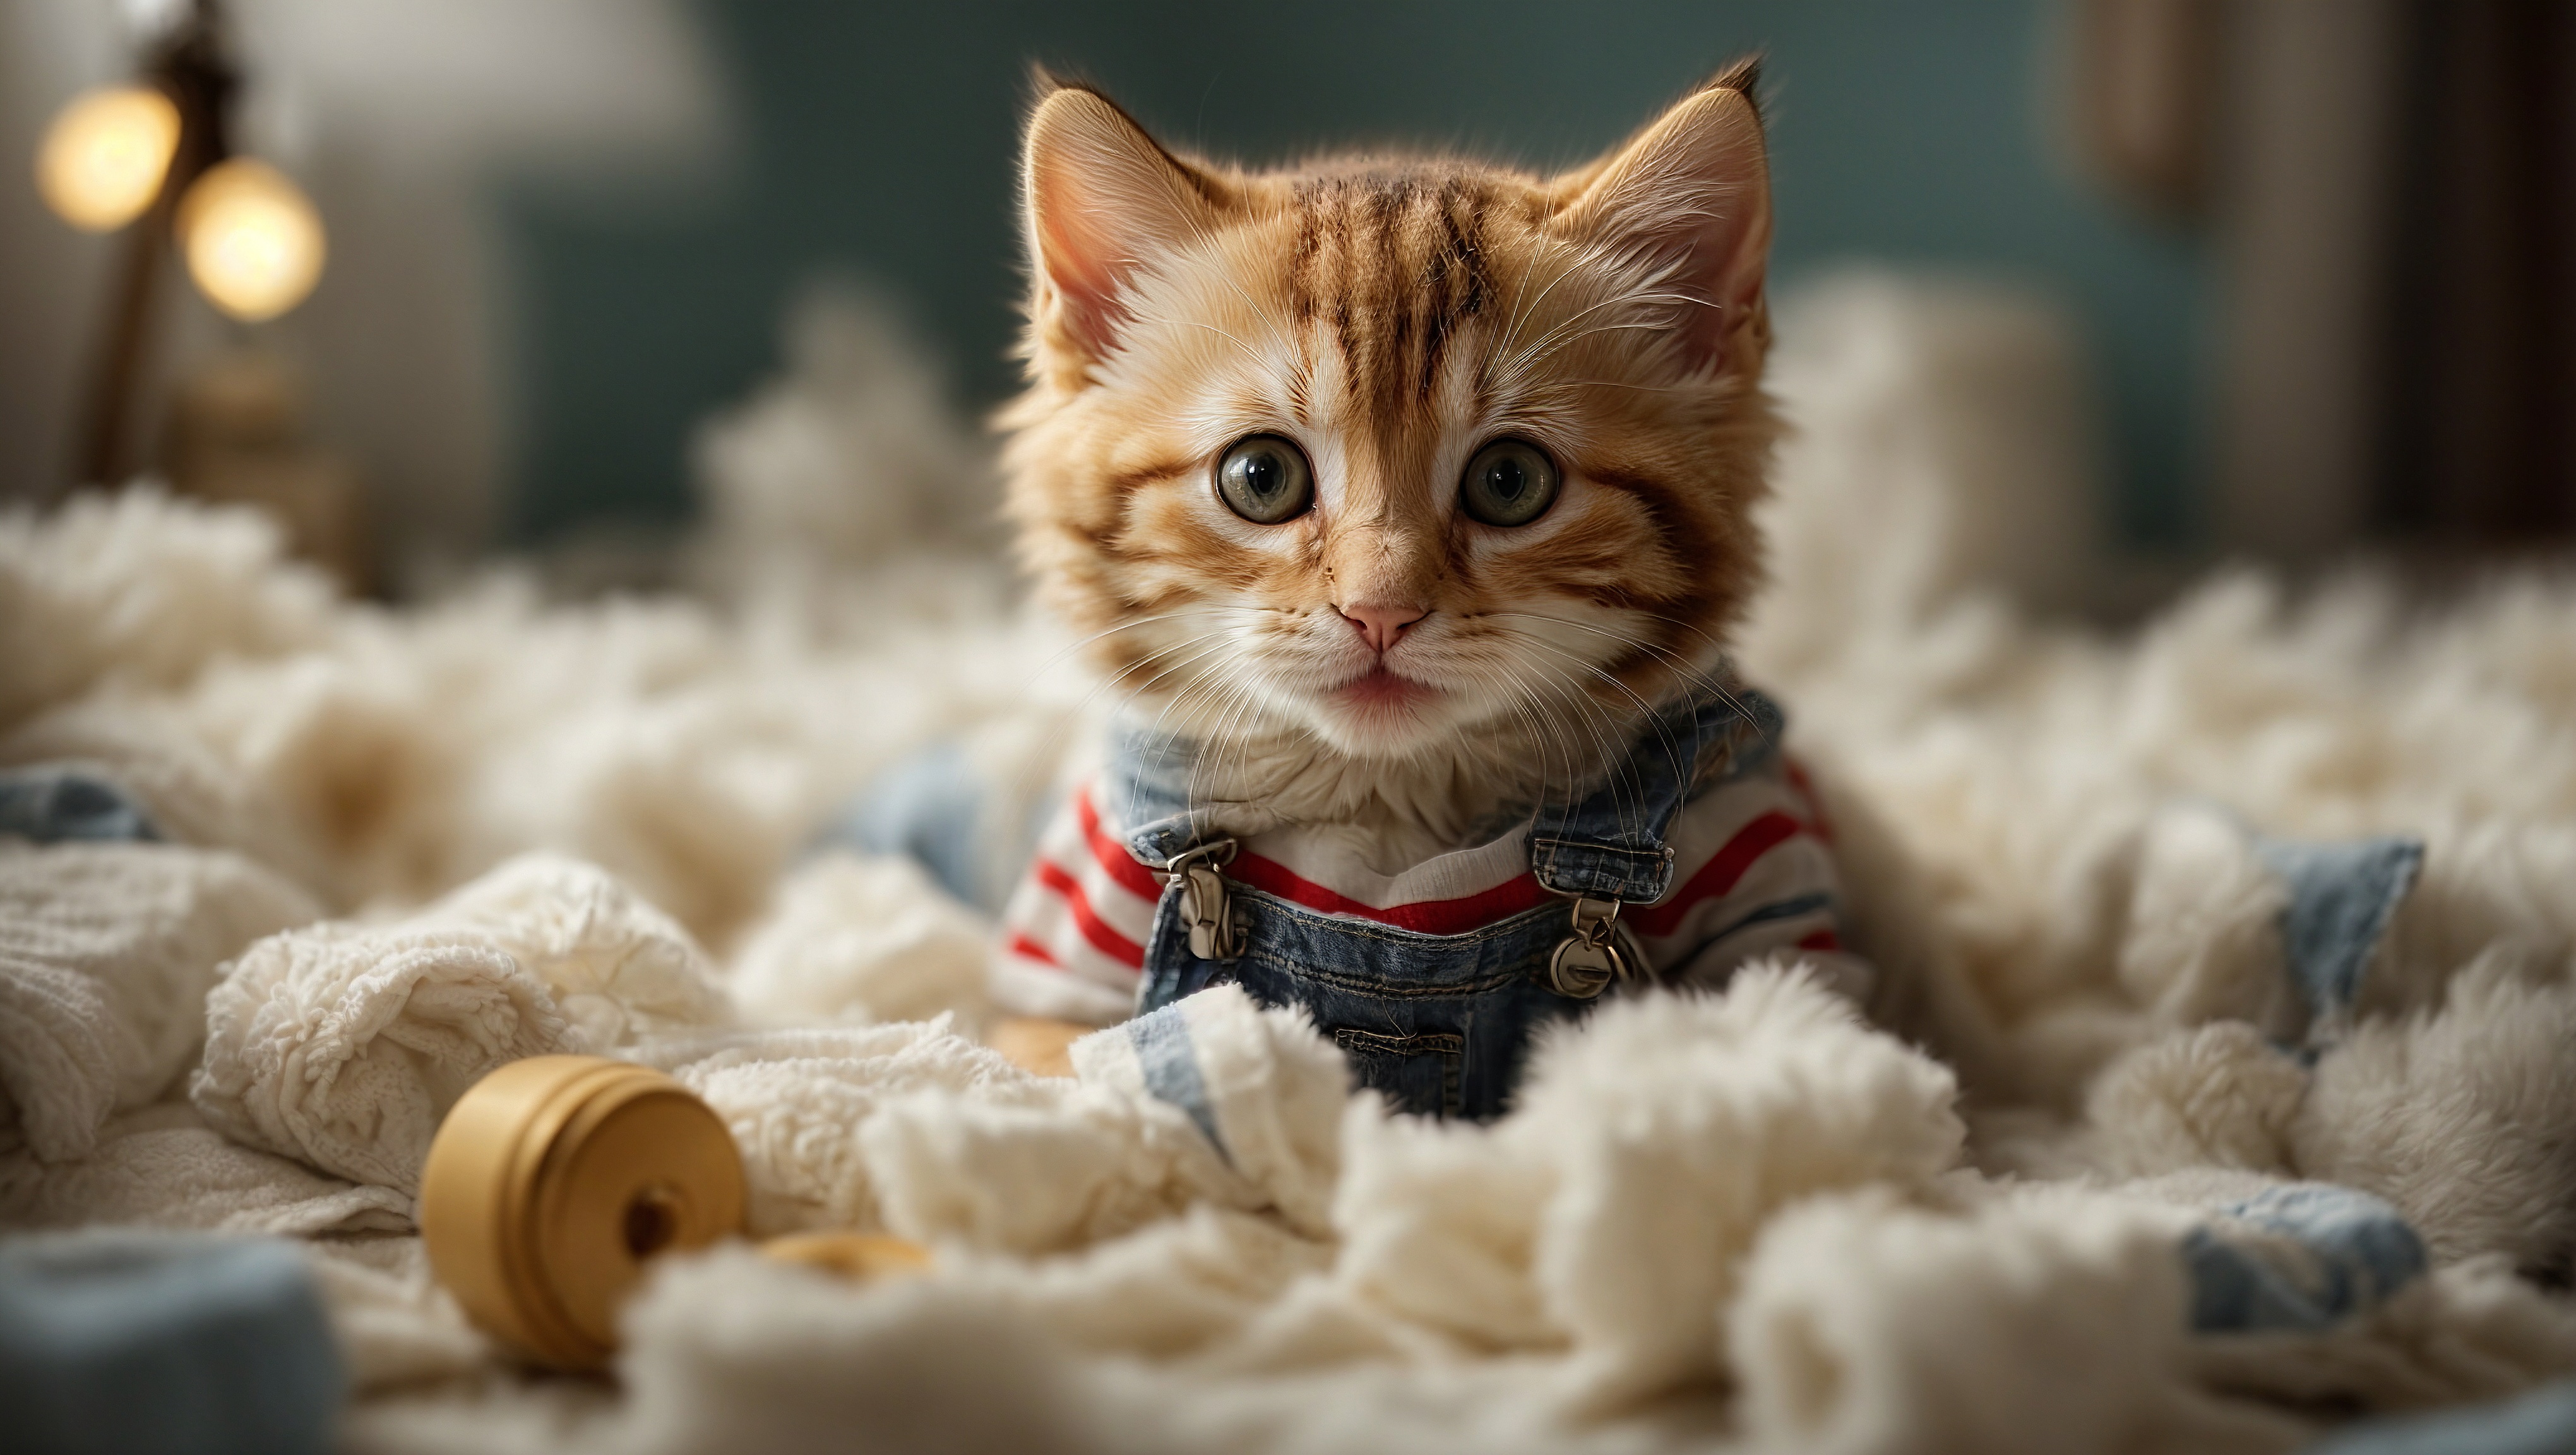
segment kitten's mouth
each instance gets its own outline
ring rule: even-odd
[[[1428,684],[1397,674],[1381,664],[1365,674],[1335,689],[1333,695],[1346,705],[1363,710],[1398,709],[1415,705],[1437,695],[1437,690]]]

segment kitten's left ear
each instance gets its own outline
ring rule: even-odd
[[[1558,182],[1565,198],[1553,229],[1606,248],[1615,255],[1640,258],[1658,269],[1672,290],[1686,296],[1677,323],[1685,360],[1692,367],[1730,372],[1758,365],[1768,336],[1763,295],[1771,222],[1766,151],[1760,115],[1751,94],[1758,80],[1758,61],[1739,62],[1660,117],[1621,149]]]
[[[1111,100],[1087,87],[1049,82],[1054,87],[1033,109],[1025,144],[1024,207],[1036,287],[1031,312],[1040,348],[1056,350],[1075,366],[1107,356],[1127,320],[1136,275],[1160,256],[1207,231],[1222,196],[1217,180],[1169,154]]]

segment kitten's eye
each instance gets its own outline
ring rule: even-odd
[[[1216,487],[1221,498],[1236,514],[1253,523],[1277,524],[1304,513],[1313,503],[1314,491],[1311,470],[1304,454],[1294,443],[1275,435],[1257,435],[1236,443],[1221,457],[1216,470]]]
[[[1559,474],[1553,461],[1537,446],[1515,439],[1499,439],[1488,444],[1470,460],[1461,483],[1461,506],[1471,518],[1492,526],[1510,527],[1528,524],[1546,512],[1558,494]]]

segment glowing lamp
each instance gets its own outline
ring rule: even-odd
[[[229,117],[242,80],[227,56],[222,0],[173,0],[144,7],[159,14],[158,35],[141,59],[142,84],[90,92],[65,107],[48,129],[37,154],[36,181],[49,207],[75,226],[101,231],[126,228],[122,266],[112,288],[69,484],[107,486],[132,474],[140,382],[152,375],[159,296],[171,248],[176,245],[198,290],[221,311],[247,324],[271,319],[308,296],[322,272],[326,250],[321,218],[300,189],[272,166],[232,155]]]
[[[322,272],[326,249],[323,229],[317,211],[299,188],[276,169],[254,159],[237,157],[209,169],[181,198],[176,226],[189,271],[200,291],[226,313],[247,323],[265,320],[290,310],[310,292]]]
[[[77,228],[102,232],[124,227],[150,206],[160,189],[181,137],[181,116],[167,95],[152,87],[130,86],[93,90],[74,99],[54,118],[41,143],[37,160],[37,181],[44,199],[57,214]]]

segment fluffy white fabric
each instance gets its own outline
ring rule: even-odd
[[[634,1044],[648,1037],[723,1023],[731,1015],[711,962],[683,928],[598,867],[558,855],[537,852],[512,860],[430,907],[425,919],[485,933],[495,945],[539,978],[571,1025],[579,1043],[598,1052]]]
[[[956,1036],[944,1021],[863,1027],[738,1033],[644,1047],[637,1058],[669,1070],[724,1117],[743,1152],[751,1189],[750,1230],[755,1236],[823,1228],[879,1229],[889,1220],[881,1193],[884,1159],[871,1155],[862,1133],[882,1107],[916,1094],[971,1093],[981,1102],[1002,1107],[1047,1099],[1031,1078],[995,1053]]]
[[[0,663],[0,729],[14,726],[40,708],[103,687],[168,688],[195,678],[211,660],[229,655],[270,656],[318,645],[329,637],[336,606],[320,572],[279,561],[279,532],[263,517],[249,512],[197,513],[198,529],[170,530],[171,503],[155,489],[141,489],[120,495],[76,497],[38,527],[24,510],[11,511],[0,529]]]
[[[1000,485],[974,431],[947,406],[945,386],[879,299],[848,284],[827,283],[810,290],[786,330],[789,371],[700,425],[692,442],[693,464],[704,485],[705,520],[691,564],[704,587],[761,612],[805,616],[847,582],[854,565],[891,570],[935,601],[954,602],[956,587],[990,584],[983,563],[960,549],[992,545]]]
[[[727,945],[768,903],[776,879],[834,808],[901,752],[970,724],[1080,698],[1087,684],[1057,655],[1057,639],[1003,613],[1004,564],[991,557],[921,560],[842,582],[793,605],[764,596],[725,616],[685,599],[621,599],[549,609],[528,581],[503,574],[429,610],[398,616],[345,605],[302,619],[273,604],[274,533],[200,505],[139,493],[45,518],[7,517],[0,583],[8,623],[139,618],[149,671],[122,672],[85,626],[41,647],[70,665],[9,678],[26,723],[0,745],[0,762],[46,757],[104,760],[188,841],[233,847],[297,877],[335,906],[423,903],[528,849],[554,848],[607,868],[706,944]],[[95,586],[124,568],[191,581],[208,602],[199,622],[155,585],[129,605],[93,601]]]
[[[214,1131],[186,1104],[166,1103],[111,1120],[92,1151],[78,1161],[51,1164],[26,1151],[0,1155],[0,1228],[29,1229],[115,1224],[294,1235],[409,1231],[412,1200],[391,1187],[356,1184],[317,1174],[290,1160],[244,1146]]]
[[[2279,1450],[2300,1441],[2302,1421],[2220,1401],[2189,1382],[2184,1314],[2188,1293],[2173,1246],[2191,1222],[2175,1208],[2067,1188],[2043,1188],[1991,1200],[1964,1216],[1906,1207],[1884,1188],[1810,1201],[1786,1212],[1766,1228],[1745,1272],[1745,1292],[1727,1315],[1728,1348],[1744,1382],[1746,1423],[1761,1448],[1839,1454],[1846,1451]]]
[[[1470,1345],[1563,1349],[1573,1356],[1555,1378],[1579,1396],[1608,1406],[1720,1373],[1715,1311],[1725,1306],[1752,1238],[1778,1208],[1820,1191],[1862,1185],[1921,1187],[1958,1161],[1966,1130],[1950,1106],[1956,1088],[1948,1071],[1861,1025],[1846,1003],[1797,972],[1748,968],[1720,999],[1650,997],[1604,1005],[1579,1034],[1560,1036],[1539,1052],[1514,1115],[1490,1128],[1450,1127],[1353,1112],[1337,1219],[1347,1240],[1337,1275],[1355,1297]]]
[[[1139,1137],[1169,1163],[1176,1206],[1209,1200],[1248,1210],[1275,1210],[1292,1230],[1313,1237],[1326,1232],[1341,1164],[1341,1131],[1349,1077],[1341,1057],[1294,1009],[1262,1009],[1238,987],[1221,985],[1170,1012],[1187,1025],[1196,1077],[1214,1142],[1191,1114],[1152,1091],[1132,1037],[1123,1027],[1094,1033],[1074,1043],[1070,1058],[1083,1083],[1117,1096],[1140,1115]]]
[[[382,926],[334,922],[274,936],[253,946],[206,999],[207,1044],[188,1092],[211,1125],[243,1142],[348,1178],[413,1192],[439,1118],[476,1079],[509,1060],[561,1051],[606,1051],[633,1044],[643,1033],[721,1023],[726,1009],[702,953],[678,926],[595,867],[549,855],[531,855],[504,865],[406,923]]]
[[[0,739],[0,766],[52,765],[85,771],[118,785],[139,803],[166,842],[234,851],[317,895],[328,908],[342,907],[335,890],[339,880],[322,849],[298,826],[270,784],[246,775],[186,729],[114,698],[84,701],[51,711]]]
[[[470,932],[332,924],[283,934],[254,946],[210,1000],[206,1061],[191,1079],[190,1098],[211,1125],[243,1143],[291,1156],[331,1173],[412,1192],[440,1116],[482,1074],[512,1059],[573,1049],[576,1043],[539,982],[488,939]]]
[[[2302,1173],[2372,1189],[2404,1208],[2423,1230],[2438,1258],[2500,1253],[2525,1268],[2564,1274],[2576,1261],[2576,1166],[2566,1147],[2576,1082],[2576,984],[2535,984],[2508,956],[2491,953],[2453,977],[2442,1009],[2364,1024],[2346,1045],[2319,1063],[2310,1093],[2291,1128],[2291,1157]]]
[[[235,855],[154,844],[84,844],[39,848],[0,838],[0,1146],[22,1142],[39,1157],[59,1161],[88,1155],[110,1115],[159,1100],[194,1057],[206,1030],[201,1008],[221,962],[257,937],[320,917],[321,910],[305,892]]]
[[[1338,1056],[1293,1013],[1261,1011],[1237,990],[1192,1006],[1224,1148],[1208,1140],[1185,1113],[1148,1091],[1118,1030],[1077,1043],[1078,1079],[1035,1077],[958,1034],[949,1019],[857,1027],[732,1032],[651,1042],[632,1054],[668,1070],[724,1115],[746,1157],[754,1235],[827,1228],[881,1229],[967,1251],[1032,1254],[1087,1247],[1206,1204],[1248,1212],[1274,1212],[1298,1236],[1326,1235],[1347,1077]],[[960,978],[979,979],[980,966],[965,965]]]
[[[769,911],[747,930],[732,965],[730,984],[735,1002],[748,1023],[783,1027],[855,1022],[926,1020],[948,1013],[971,1031],[981,1026],[990,1011],[984,967],[991,927],[961,906],[910,859],[865,856],[833,849],[800,866],[779,884]]]
[[[164,1106],[116,1122],[88,1162],[0,1157],[0,1220],[190,1222],[314,1233],[369,1396],[348,1428],[361,1449],[503,1451],[841,1447],[1093,1449],[2290,1449],[2339,1412],[2493,1397],[2576,1369],[2568,1306],[2524,1277],[2576,1263],[2575,901],[2576,583],[2528,572],[2420,612],[2369,574],[2296,595],[2251,572],[2220,574],[2130,633],[2085,628],[2027,609],[2099,578],[2056,526],[2084,484],[2071,347],[2030,304],[1874,279],[1783,314],[1779,385],[1804,430],[1781,461],[1779,580],[1744,642],[1747,672],[1788,701],[1844,858],[1854,937],[1884,969],[1869,1024],[1786,969],[1749,974],[1718,999],[1620,1001],[1544,1048],[1516,1113],[1489,1128],[1426,1125],[1343,1100],[1330,1051],[1295,1019],[1217,995],[1186,1010],[1205,1105],[1175,1104],[1117,1030],[1083,1043],[1075,1079],[1032,1078],[968,1039],[982,1008],[966,910],[933,907],[913,870],[801,850],[849,789],[931,737],[1009,738],[1046,780],[1086,711],[1057,639],[1000,606],[1001,573],[931,501],[807,499],[814,479],[859,493],[932,488],[937,449],[858,459],[887,418],[883,360],[812,343],[815,367],[710,438],[724,526],[706,565],[719,597],[551,606],[507,579],[404,613],[330,603],[237,517],[143,495],[0,523],[0,641],[35,665],[0,691],[0,760],[85,759],[132,787],[177,839],[234,852],[355,918],[256,942],[213,991],[195,1098],[213,1131]],[[885,1227],[937,1245],[932,1275],[855,1290],[729,1249],[670,1265],[632,1307],[622,1394],[500,1377],[394,1228],[437,1115],[473,1077],[510,1056],[578,1046],[665,1065],[718,1108],[746,1152],[755,1232]],[[2189,1332],[2184,1238],[2292,1179],[2344,1182],[2393,1202],[2423,1236],[2431,1271],[2326,1328]],[[2313,1065],[2279,1047],[2309,1033],[2254,833],[2311,839],[2420,834],[2427,864]],[[874,521],[940,521],[941,552],[885,558]]]

